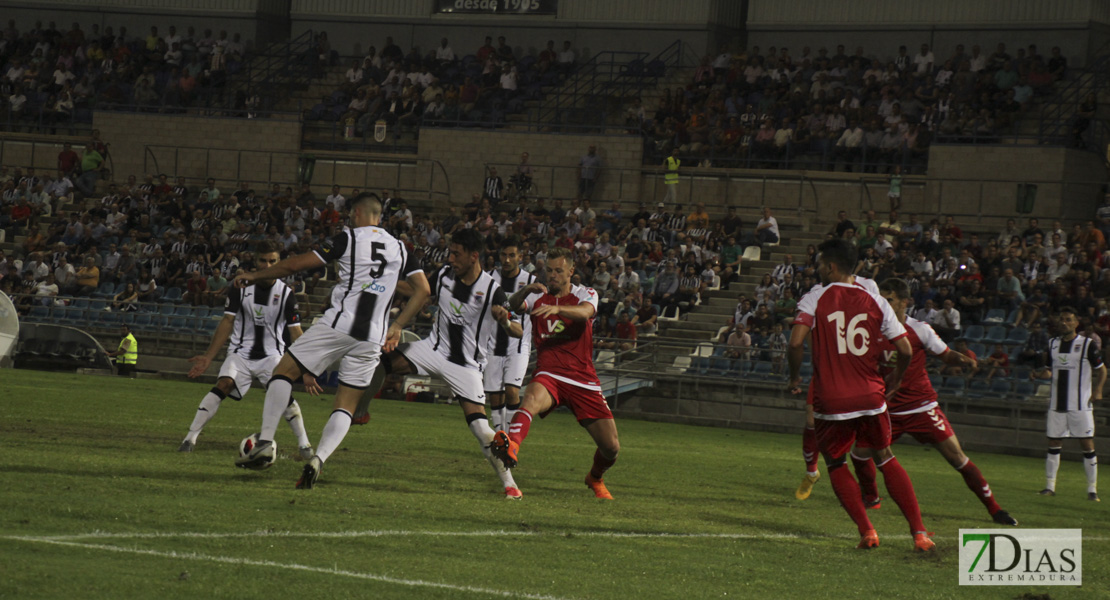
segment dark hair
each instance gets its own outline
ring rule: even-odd
[[[1066,314],[1070,314],[1078,318],[1079,314],[1075,308],[1068,306],[1064,306],[1058,310],[1060,315]]]
[[[510,235],[503,240],[501,244],[501,249],[509,247],[515,247],[519,249],[521,246],[521,241],[519,236],[515,235]]]
[[[378,195],[372,192],[362,192],[352,200],[350,204],[351,210],[358,208],[363,211],[378,215],[382,214],[383,206],[382,201]]]
[[[483,237],[475,229],[463,229],[451,235],[450,243],[460,245],[465,252],[470,253],[476,252],[479,253],[483,252],[485,246]]]
[[[261,241],[255,247],[255,253],[258,254],[281,253],[276,243],[269,241]]]
[[[855,247],[845,240],[839,239],[832,239],[822,242],[817,249],[821,258],[827,263],[832,263],[837,265],[842,273],[849,274],[855,266],[857,253]]]
[[[904,300],[910,297],[910,289],[908,284],[903,279],[897,278],[888,278],[881,283],[879,287],[880,291],[886,293],[890,293],[900,300]]]

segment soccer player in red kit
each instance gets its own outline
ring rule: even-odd
[[[828,240],[818,247],[818,274],[825,287],[806,295],[799,304],[788,350],[790,373],[789,391],[796,392],[800,383],[799,373],[806,339],[812,331],[811,348],[815,373],[810,384],[813,390],[813,406],[818,447],[824,457],[832,486],[842,505],[856,524],[861,535],[860,548],[878,547],[879,538],[867,515],[858,483],[846,466],[846,456],[857,439],[868,442],[883,473],[888,492],[901,509],[910,526],[916,551],[928,551],[935,548],[922,522],[916,496],[910,479],[890,450],[890,421],[885,400],[897,390],[912,356],[912,349],[904,328],[886,301],[851,282],[851,270],[856,264],[856,248],[842,240]],[[879,373],[878,362],[882,338],[890,340],[898,351],[897,363],[887,383]]]
[[[962,450],[951,425],[937,402],[937,394],[930,381],[926,369],[926,352],[940,357],[946,364],[975,366],[975,360],[949,348],[928,324],[906,316],[906,310],[910,293],[909,286],[904,280],[894,278],[883,281],[880,287],[881,294],[889,303],[900,321],[905,325],[913,354],[899,389],[888,401],[892,442],[906,433],[921,443],[932,445],[962,476],[967,486],[985,506],[995,523],[1016,526],[1018,522],[998,505],[988,484],[977,467]],[[879,501],[875,477],[875,466],[867,450],[868,446],[866,440],[859,440],[851,456],[867,508],[879,508]],[[884,362],[879,371],[888,371],[894,347],[883,343]]]
[[[571,284],[574,268],[571,252],[557,247],[547,254],[546,276],[547,284],[534,283],[513,294],[509,300],[510,309],[520,312],[530,312],[534,344],[537,351],[537,364],[521,405],[510,423],[508,432],[496,431],[491,447],[492,452],[510,469],[516,466],[519,448],[529,431],[534,415],[545,416],[561,404],[569,407],[579,422],[591,436],[597,445],[591,469],[584,480],[597,498],[612,499],[603,481],[603,474],[615,463],[619,450],[619,441],[613,416],[601,392],[600,384],[593,364],[592,321],[597,311],[598,297],[593,289]]]

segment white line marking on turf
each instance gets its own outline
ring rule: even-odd
[[[40,538],[21,537],[8,539],[20,539],[26,541],[86,549],[136,554],[167,558],[208,561],[227,564],[275,568],[288,570],[312,572],[349,577],[411,587],[421,587],[513,598],[525,598],[533,600],[566,600],[557,596],[510,591],[429,581],[397,578],[387,576],[344,570],[336,568],[329,569],[298,564],[211,555],[121,547],[109,545],[81,543]]]

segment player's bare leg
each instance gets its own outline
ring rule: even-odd
[[[873,449],[872,454],[879,470],[883,473],[885,485],[889,495],[899,507],[910,526],[910,531],[914,538],[915,551],[930,551],[935,548],[935,544],[929,537],[921,518],[920,510],[912,483],[908,475],[888,446],[881,449]]]
[[[218,410],[222,401],[234,390],[234,380],[229,377],[220,377],[213,388],[208,392],[202,400],[187,434],[178,449],[179,452],[191,452],[195,446],[197,439],[203,428],[214,416]]]
[[[585,480],[586,485],[594,491],[596,497],[609,500],[613,499],[603,481],[603,475],[615,462],[619,453],[619,440],[614,419],[594,419],[582,423],[597,445],[593,460],[593,464]]]
[[[383,358],[371,379],[370,385],[365,389],[366,393],[361,397],[353,413],[352,424],[357,425],[364,425],[368,423],[370,418],[368,408],[372,400],[378,393],[384,384],[387,375],[392,374],[402,376],[415,372],[409,363],[398,353],[388,353]]]
[[[818,469],[818,459],[819,455],[814,422],[814,413],[812,405],[807,404],[805,424],[802,438],[803,456],[806,466],[806,474],[795,493],[796,499],[805,500],[810,496],[813,487],[820,477],[820,473]]]
[[[322,469],[322,465],[339,446],[350,429],[352,422],[352,414],[364,394],[365,390],[348,386],[340,383],[337,389],[333,410],[322,432],[316,452],[308,461],[303,470],[301,477],[296,484],[296,489],[311,489],[315,484]]]
[[[877,487],[877,470],[870,450],[856,446],[850,453],[850,456],[856,476],[858,480],[863,500],[867,509],[874,510],[881,508],[881,498],[878,494]]]
[[[944,441],[933,445],[949,464],[961,474],[967,486],[986,507],[994,522],[1005,525],[1017,526],[1018,522],[999,506],[993,496],[993,492],[978,468],[963,451],[956,436],[952,435]]]
[[[509,467],[496,457],[492,448],[496,433],[490,426],[483,404],[462,398],[458,398],[470,431],[479,442],[483,455],[490,464],[501,481],[507,499],[520,499],[522,494],[516,484]]]
[[[494,455],[508,468],[514,468],[518,461],[518,448],[528,434],[534,415],[542,413],[554,407],[554,400],[547,388],[536,382],[532,382],[527,387],[520,408],[515,414],[507,432],[496,432],[491,447]]]
[[[235,465],[251,469],[263,462],[261,458],[265,455],[276,455],[276,447],[273,442],[277,428],[288,405],[292,392],[292,382],[300,379],[304,372],[290,354],[285,353],[275,368],[272,376],[267,385],[261,430],[258,443],[247,456],[237,459]]]

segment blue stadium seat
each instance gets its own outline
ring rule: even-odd
[[[29,322],[44,322],[50,319],[51,313],[50,307],[39,305],[33,306],[26,318]]]
[[[772,368],[771,363],[763,361],[756,361],[753,366],[751,373],[751,377],[757,379],[770,379],[772,376]]]
[[[972,379],[967,386],[967,396],[970,398],[980,398],[989,394],[991,384],[984,379]]]
[[[949,376],[945,378],[940,391],[946,394],[958,397],[962,397],[966,382],[965,378],[961,376]]]
[[[1036,392],[1036,386],[1032,381],[1026,380],[1017,380],[1014,384],[1014,394],[1019,400],[1026,401],[1032,399]]]
[[[131,313],[133,316],[133,328],[140,330],[147,330],[151,328],[152,315],[149,313]]]
[[[1002,344],[1006,342],[1008,333],[1006,328],[1002,326],[992,326],[987,332],[986,336],[984,337],[982,341],[987,344]]]
[[[971,343],[976,343],[982,341],[984,329],[981,325],[970,325],[965,330],[963,334],[959,339],[965,340]]]
[[[151,315],[151,322],[149,326],[150,330],[155,330],[155,331],[164,329],[167,325],[168,317],[159,313],[158,315]]]
[[[83,309],[89,308],[90,304],[90,300],[87,298],[80,298],[73,301],[70,306],[74,308]]]
[[[803,382],[804,383],[808,383],[812,376],[814,370],[812,364],[805,364],[804,362],[800,369],[799,374]]]
[[[1004,379],[1000,379],[994,378],[990,384],[990,392],[992,396],[1003,397],[1009,396],[1012,390],[1011,381]]]
[[[934,390],[938,390],[942,388],[944,377],[938,374],[930,374],[929,377],[930,382]]]
[[[164,304],[160,306],[158,313],[162,315],[169,316],[174,314],[175,307],[171,304]]]
[[[166,292],[162,299],[162,302],[178,303],[182,301],[183,296],[183,292],[181,288],[175,287],[170,287]]]
[[[114,296],[115,285],[110,282],[105,282],[100,284],[97,290],[91,296],[95,298],[110,298]]]
[[[177,316],[188,317],[193,315],[193,307],[185,305],[181,306],[177,306],[174,311],[172,315]]]
[[[185,317],[178,316],[174,316],[169,318],[165,328],[168,331],[174,333],[183,333],[191,329],[187,324]]]
[[[1006,321],[1007,314],[1005,309],[990,309],[987,313],[983,320],[987,323],[1000,324]]]
[[[968,345],[968,349],[975,354],[978,359],[981,360],[985,359],[989,354],[985,345],[980,343],[972,343]]]
[[[1023,327],[1015,327],[1008,332],[1006,343],[1012,345],[1024,345],[1030,336],[1030,332]]]

